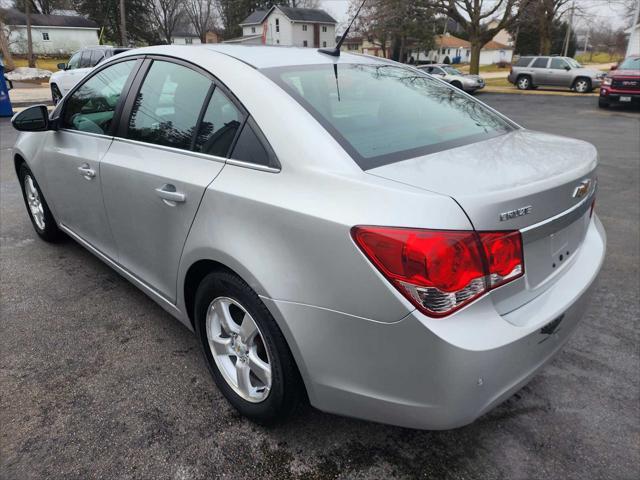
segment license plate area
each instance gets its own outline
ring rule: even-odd
[[[631,102],[631,97],[629,96],[620,96],[619,101],[622,102]]]

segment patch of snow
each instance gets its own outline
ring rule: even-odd
[[[48,79],[52,74],[52,72],[48,70],[36,68],[22,67],[18,67],[5,75],[10,80],[14,81],[35,80]]]

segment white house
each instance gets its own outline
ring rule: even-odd
[[[626,56],[640,55],[640,1],[636,5],[633,22],[631,27],[625,32],[629,34],[628,44],[627,45]]]
[[[97,45],[99,41],[98,35],[99,27],[94,21],[75,15],[53,15],[31,14],[31,29],[33,52],[36,54],[67,55],[87,46]],[[27,54],[27,38],[26,15],[16,9],[0,9],[0,17],[5,26],[5,31],[11,53],[18,54]]]
[[[172,33],[171,39],[171,43],[178,45],[193,45],[202,43],[199,36],[196,34],[187,30],[177,30]]]
[[[471,46],[469,42],[449,34],[435,36],[435,41],[436,49],[426,52],[420,52],[417,57],[417,61],[430,61],[434,63],[452,63],[457,60],[460,63],[466,63],[470,62],[471,52]],[[489,65],[503,62],[510,63],[513,55],[513,47],[492,40],[481,49],[479,61],[480,65]]]
[[[333,47],[335,43],[335,29],[337,22],[326,11],[319,9],[295,8],[278,5],[264,11],[255,11],[239,24],[243,30],[243,36],[226,41],[230,43],[261,44],[306,47]]]

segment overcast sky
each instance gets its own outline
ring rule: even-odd
[[[576,5],[581,5],[585,12],[585,19],[587,18],[591,21],[599,22],[609,20],[615,28],[621,26],[625,23],[624,10],[619,0],[576,0]],[[339,22],[344,24],[341,28],[345,28],[348,20],[349,20],[347,11],[349,4],[349,0],[321,0],[322,7],[333,16]],[[576,23],[580,22],[581,19],[576,17]]]

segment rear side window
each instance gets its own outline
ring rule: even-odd
[[[532,59],[532,57],[521,57],[515,64],[515,66],[522,67],[528,66]]]
[[[265,166],[277,167],[277,162],[274,154],[260,131],[254,121],[250,118],[244,126],[232,153],[231,158],[233,159]]]
[[[134,103],[129,121],[127,138],[140,141],[183,149],[190,149],[202,107],[212,83],[208,78],[189,68],[169,62],[154,61],[147,73]]]
[[[538,57],[540,58],[536,58],[536,59],[531,66],[534,68],[546,68],[547,66],[548,61],[548,57]]]
[[[223,157],[226,157],[243,120],[243,116],[238,109],[228,97],[224,94],[220,88],[216,88],[213,93],[207,107],[206,111],[199,128],[195,143],[195,151]]]
[[[380,63],[367,64],[328,64],[267,69],[262,70],[305,108],[343,147],[362,169],[366,169],[486,139],[506,132],[514,128],[501,117],[482,105],[442,82],[413,69]]]

